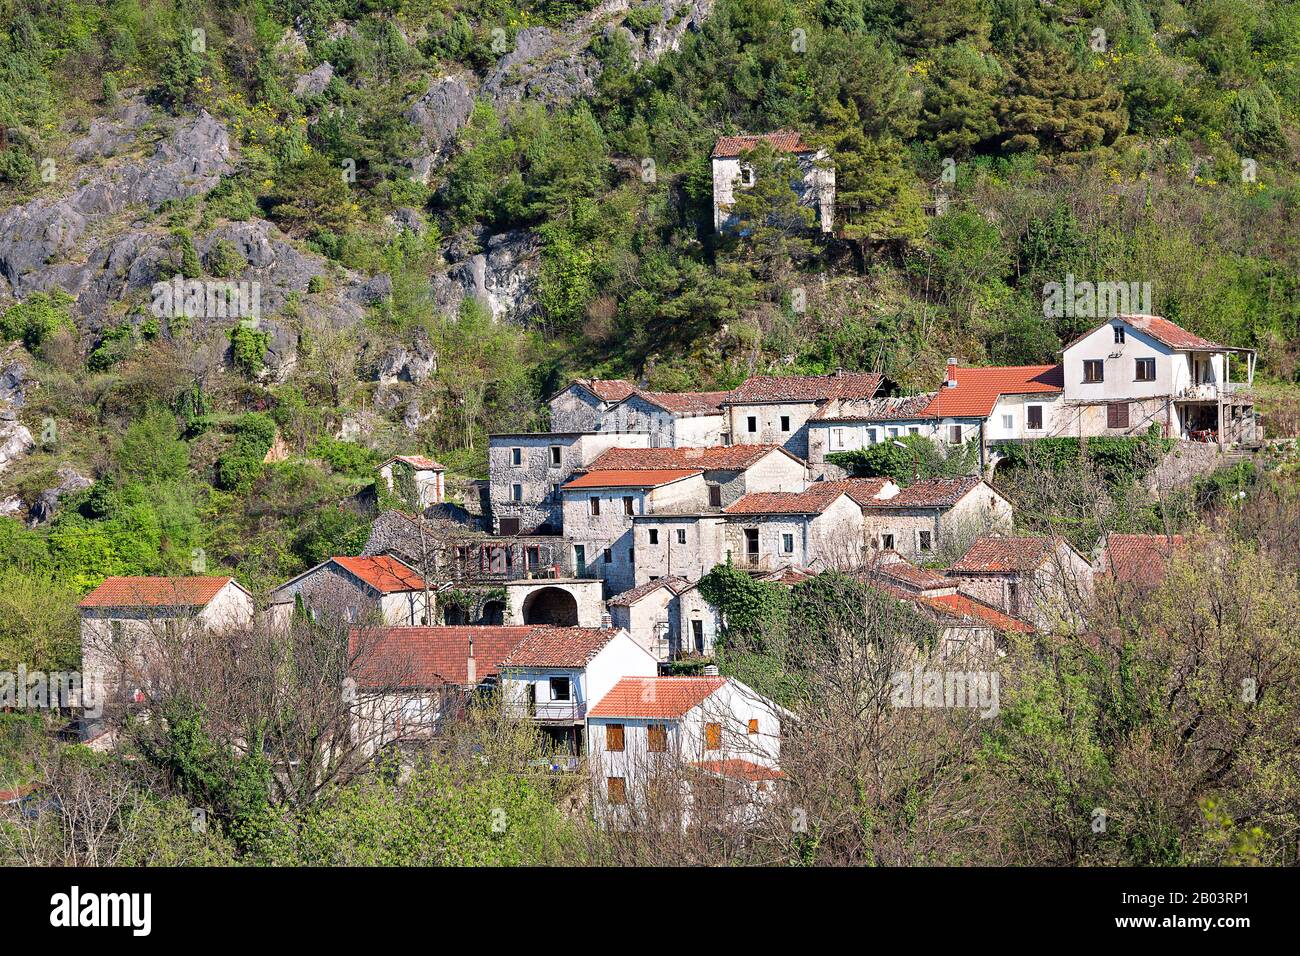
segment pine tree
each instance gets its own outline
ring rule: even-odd
[[[1004,146],[1012,151],[1035,150],[1052,153],[1071,154],[1112,143],[1127,127],[1127,114],[1122,104],[1122,93],[1108,86],[1102,74],[1084,72],[1070,56],[1043,38],[1025,41],[1017,47],[1010,76],[999,106],[999,120],[1005,136]]]
[[[787,278],[797,263],[812,254],[812,243],[809,236],[814,224],[814,210],[802,204],[793,185],[804,176],[795,158],[778,153],[765,141],[756,147],[741,154],[741,163],[752,171],[753,186],[737,189],[732,211],[737,223],[734,250],[740,259],[747,262],[759,277],[773,284],[778,291],[783,291]]]
[[[937,55],[930,70],[924,96],[920,128],[932,139],[940,153],[948,156],[965,155],[981,143],[995,138],[999,131],[997,116],[998,96],[1003,77],[1001,66],[991,53],[982,52],[964,41],[946,48]]]

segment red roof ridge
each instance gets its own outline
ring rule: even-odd
[[[230,576],[110,576],[83,598],[78,607],[206,607],[222,588],[232,582],[247,594],[247,590]]]

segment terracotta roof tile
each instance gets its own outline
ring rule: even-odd
[[[1107,537],[1102,562],[1102,571],[1109,574],[1115,582],[1135,584],[1146,587],[1154,587],[1162,582],[1172,556],[1186,544],[1184,535],[1112,534]]]
[[[627,677],[620,680],[588,713],[588,717],[680,718],[726,684],[725,677]]]
[[[1048,537],[1016,536],[981,536],[974,541],[966,553],[950,568],[950,573],[990,573],[1028,571],[1038,568],[1054,553],[1061,539]]]
[[[383,594],[420,590],[425,587],[424,581],[415,570],[391,555],[381,555],[368,557],[335,556],[330,559],[373,588]]]
[[[1032,633],[1034,628],[1025,622],[1002,612],[996,608],[965,594],[955,593],[954,594],[934,596],[917,596],[922,603],[933,607],[943,613],[969,620],[975,620],[1004,632]]]
[[[509,652],[502,667],[549,668],[583,668],[620,633],[620,629],[548,626],[536,626]]]
[[[929,392],[908,396],[888,396],[863,399],[838,399],[827,402],[810,418],[825,422],[867,422],[918,419],[928,417],[927,410],[936,393]]]
[[[444,683],[467,685],[469,645],[472,637],[476,666],[476,683],[497,674],[506,655],[536,628],[531,625],[519,626],[476,626],[351,628],[349,650],[354,661],[353,674],[361,687],[435,687]]]
[[[755,492],[746,494],[723,510],[727,514],[821,514],[842,495],[847,494],[860,506],[873,501],[889,484],[889,480],[884,478],[852,478],[829,481],[813,482],[804,492]]]
[[[829,375],[797,376],[752,376],[729,394],[725,403],[733,405],[760,402],[807,402],[826,401],[834,398],[851,399],[869,399],[875,396],[882,382],[882,377],[879,373],[839,372]]]
[[[747,468],[781,446],[771,444],[742,444],[725,446],[667,448],[610,448],[597,457],[591,464],[591,470],[647,470],[670,469],[739,470]]]
[[[877,557],[876,561],[865,570],[872,576],[884,577],[910,588],[920,591],[955,588],[955,583],[936,571],[920,567],[911,563],[893,551],[881,551]]]
[[[782,779],[784,775],[781,770],[743,759],[734,758],[723,760],[694,761],[691,765],[708,773],[733,779],[755,782],[762,781],[770,781]]]
[[[689,582],[682,578],[675,576],[659,578],[632,588],[610,598],[607,603],[612,606],[629,606],[650,594],[664,587],[670,588],[675,594],[680,593],[689,586]]]
[[[702,473],[699,468],[678,468],[676,469],[612,469],[592,470],[564,484],[565,489],[642,488],[653,488]]]
[[[607,380],[595,379],[577,379],[573,384],[580,385],[604,401],[609,402],[619,402],[638,390],[632,382],[620,379]]]
[[[883,499],[874,499],[863,503],[868,507],[881,509],[900,508],[941,508],[953,506],[972,490],[983,482],[977,475],[951,478],[936,478],[920,480],[900,489],[897,495]]]
[[[637,390],[636,395],[661,408],[674,414],[693,415],[722,415],[721,405],[730,393],[725,391],[701,392],[656,392]]]
[[[712,158],[728,158],[737,157],[743,152],[754,149],[760,142],[767,141],[777,152],[796,153],[809,152],[813,149],[803,142],[799,132],[781,131],[759,135],[719,136],[712,153]]]
[[[1195,350],[1221,350],[1223,346],[1188,331],[1169,320],[1159,316],[1136,314],[1124,314],[1115,317],[1131,327],[1147,334],[1171,348]],[[1078,336],[1065,346],[1063,350],[1068,349],[1096,331],[1102,326],[1096,326]],[[1104,324],[1113,324],[1112,320]]]
[[[207,576],[170,578],[169,577],[109,577],[98,587],[83,598],[79,606],[85,608],[99,607],[120,608],[149,607],[179,607],[198,608],[205,607],[232,578]]]
[[[1061,365],[1037,365],[1031,366],[967,368],[955,367],[952,372],[957,384],[940,388],[924,412],[930,417],[986,417],[991,414],[999,396],[1005,394],[1060,394],[1063,389],[1063,371]]]

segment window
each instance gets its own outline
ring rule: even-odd
[[[962,442],[962,426],[958,425],[949,425],[949,444],[960,445]]]
[[[1114,344],[1125,344],[1125,328],[1121,325],[1117,325],[1113,327],[1114,333]]]
[[[843,428],[833,428],[831,446],[834,449],[841,449],[844,447],[843,434]]]
[[[870,444],[875,444],[877,441],[877,430],[873,428],[866,429],[867,441]]]
[[[1125,402],[1118,402],[1107,404],[1107,428],[1127,428],[1129,425],[1129,404]]]
[[[919,531],[919,550],[926,552],[930,551],[932,547],[932,533],[929,531]]]
[[[607,780],[607,792],[608,802],[612,805],[626,805],[626,800],[625,779],[622,777],[609,777]]]
[[[782,553],[788,555],[793,554],[794,550],[794,535],[791,533],[782,533]]]
[[[550,682],[551,700],[556,701],[569,701],[571,692],[570,678],[566,677],[551,677]]]
[[[658,529],[650,529],[648,532],[648,540],[650,545],[656,545],[659,543],[658,536]]]
[[[748,726],[747,731],[749,735],[759,734],[759,722],[757,718],[751,718],[748,722]]]
[[[1020,602],[1019,587],[1017,583],[1013,582],[1008,582],[1008,613],[1014,616],[1020,615]]]
[[[600,498],[593,496],[589,498],[589,508],[591,516],[599,516],[601,512],[600,509]]]
[[[899,437],[899,429],[895,427],[890,427],[888,430],[888,435],[891,439]]]
[[[676,539],[678,545],[686,545],[686,533],[685,529],[676,529]]]
[[[513,483],[511,486],[511,499],[515,502],[522,502],[522,484],[518,483]]]
[[[885,550],[893,550],[895,546],[895,536],[892,534],[882,534],[882,545]]]
[[[603,560],[606,565],[612,563],[612,553],[611,549],[606,548],[603,552]]]
[[[629,548],[627,552],[627,559],[628,563],[634,565],[635,563],[635,553],[634,548]]]
[[[790,416],[780,416],[780,430],[783,432],[790,432]]]
[[[722,731],[720,723],[713,722],[705,723],[705,750],[719,750],[721,746]]]
[[[721,507],[721,486],[713,485],[708,486],[709,506],[714,507]]]
[[[499,521],[499,533],[503,536],[511,536],[520,534],[520,519],[517,517],[502,517]]]
[[[744,535],[746,547],[746,557],[751,560],[757,560],[759,553],[759,534],[758,529],[744,529]]]
[[[613,752],[620,752],[624,751],[624,725],[620,723],[618,724],[607,724],[605,727],[605,750]]]
[[[749,433],[753,433],[757,432],[757,416],[747,416],[747,430]]]
[[[661,753],[667,751],[667,726],[663,724],[647,724],[647,750],[650,752]]]
[[[1135,360],[1135,381],[1155,381],[1156,375],[1154,358],[1140,358]]]
[[[561,498],[560,483],[551,483],[551,498],[554,500],[558,500]]]
[[[631,496],[624,496],[622,500],[624,513],[626,515],[634,515],[634,498]]]
[[[1002,414],[1002,426],[1005,431],[1011,431],[1014,427],[1014,419],[1012,414]]]
[[[755,181],[754,172],[751,166],[742,166],[740,176],[742,186],[749,187],[753,185]]]
[[[522,448],[516,447],[511,449],[511,462],[513,466],[518,466],[522,465]]]
[[[921,429],[917,426],[908,426],[908,433],[911,435],[919,435]]]
[[[1083,364],[1084,372],[1084,383],[1101,383],[1104,379],[1104,372],[1103,361],[1099,359],[1093,359],[1091,360],[1084,360]]]
[[[550,448],[550,462],[553,467],[559,467],[561,464],[561,447],[557,445],[552,445]]]
[[[1026,405],[1027,417],[1027,430],[1041,430],[1043,427],[1043,407],[1040,405]]]
[[[697,654],[703,654],[705,645],[703,621],[699,619],[692,619],[691,626],[694,647]]]

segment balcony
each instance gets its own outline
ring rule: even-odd
[[[1201,383],[1187,386],[1180,390],[1175,397],[1177,400],[1192,401],[1218,401],[1221,397],[1226,401],[1241,401],[1249,398],[1249,386],[1242,382],[1230,382],[1221,386],[1219,383]]]
[[[544,723],[578,723],[585,720],[586,711],[585,703],[576,701],[512,701],[507,704],[506,710],[510,716],[518,718],[528,718]]]

